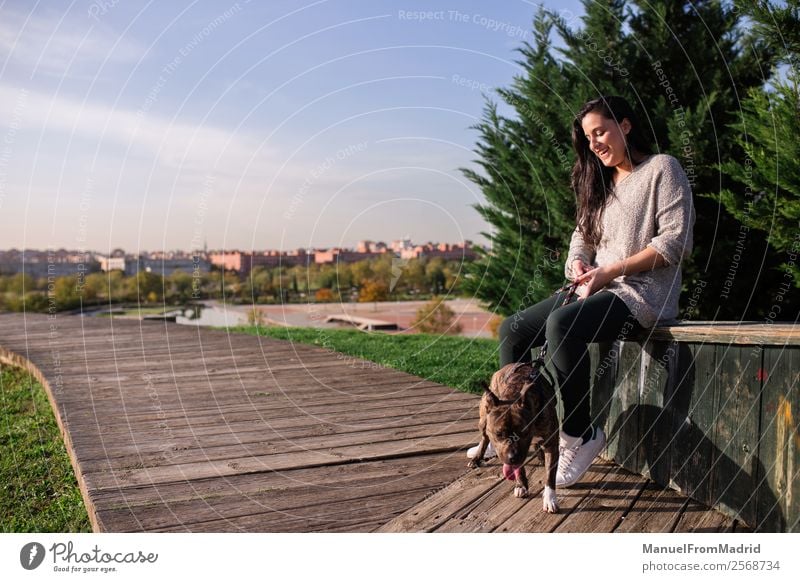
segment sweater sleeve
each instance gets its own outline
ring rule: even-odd
[[[584,239],[577,226],[572,234],[564,270],[566,278],[572,280],[576,276],[572,272],[571,263],[576,259],[580,259],[587,265],[591,264],[594,257],[594,249]]]
[[[664,257],[668,265],[678,264],[684,257],[690,256],[693,245],[693,228],[695,220],[695,215],[691,189],[687,176],[677,160],[670,156],[668,162],[658,178],[654,191],[656,198],[655,229],[656,233],[648,245]]]

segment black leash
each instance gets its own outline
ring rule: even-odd
[[[531,369],[529,376],[530,381],[535,382],[543,371],[546,372],[551,384],[555,387],[555,381],[550,373],[545,368],[544,363],[544,359],[547,352],[547,339],[540,348],[539,356],[530,363]],[[553,295],[566,291],[568,292],[563,302],[556,309],[569,303],[569,302],[574,295],[578,285],[574,282],[569,282],[554,292]],[[526,365],[525,362],[518,362],[507,374],[511,374],[520,367]],[[506,404],[510,404],[516,401],[505,401],[500,399],[495,396],[499,402]]]
[[[530,376],[531,380],[535,380],[544,368],[544,360],[548,347],[547,340],[545,340],[536,359],[532,363],[532,368]],[[576,282],[569,282],[554,292],[553,295],[566,291],[568,292],[563,302],[557,307],[562,307],[568,304],[576,292],[577,286]],[[551,384],[553,380],[551,376]],[[549,371],[547,376],[550,376]]]

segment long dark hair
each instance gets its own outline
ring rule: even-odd
[[[586,102],[581,108],[573,122],[572,141],[577,157],[572,171],[571,185],[576,197],[577,214],[576,218],[577,226],[585,241],[594,246],[598,244],[602,235],[601,217],[609,196],[613,194],[613,180],[614,168],[606,167],[592,151],[582,128],[582,120],[589,112],[596,112],[608,119],[613,119],[619,124],[625,119],[629,120],[631,128],[626,137],[626,156],[633,161],[632,153],[647,155],[652,153],[650,144],[642,131],[637,117],[631,106],[622,96],[605,96]]]

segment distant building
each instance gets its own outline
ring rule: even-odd
[[[412,248],[407,248],[400,251],[400,255],[402,259],[411,259],[424,257],[433,258],[437,257],[446,260],[474,260],[478,256],[472,248],[471,241],[465,241],[464,244],[432,243],[427,243],[424,245],[418,245]]]
[[[9,275],[24,273],[36,278],[47,277],[78,276],[98,271],[100,267],[99,263],[90,252],[80,251],[69,251],[65,249],[48,249],[47,251],[31,250],[26,249],[20,250],[13,248],[7,251],[0,251],[0,274]]]
[[[288,252],[274,251],[254,252],[244,252],[236,250],[228,251],[213,251],[208,254],[210,263],[225,271],[234,271],[243,276],[249,275],[253,268],[260,266],[267,267],[306,265],[314,261],[314,253],[307,253],[303,248]]]
[[[351,263],[378,257],[384,255],[386,250],[379,252],[359,252],[336,247],[331,249],[319,249],[315,251],[314,259],[317,264],[326,264],[339,262],[342,263]]]
[[[105,257],[101,255],[98,255],[98,259],[100,266],[100,268],[103,272],[107,272],[115,270],[126,271],[126,257],[113,256]]]
[[[132,276],[140,272],[155,273],[167,277],[179,270],[187,274],[200,273],[208,273],[210,269],[210,264],[203,254],[194,254],[177,251],[158,251],[143,253],[139,255],[126,255],[120,249],[116,249],[109,257],[98,255],[99,264],[102,271],[107,272],[117,270],[121,271],[127,276]]]
[[[413,249],[414,245],[409,237],[407,237],[400,240],[396,240],[391,242],[389,248],[396,253],[400,253],[405,250]]]
[[[382,242],[375,242],[367,240],[359,241],[356,248],[356,252],[361,253],[373,253],[380,254],[385,253],[388,249],[387,245]]]

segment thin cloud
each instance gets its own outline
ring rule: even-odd
[[[161,164],[182,169],[200,168],[206,171],[223,161],[227,171],[241,170],[254,156],[260,158],[266,153],[257,140],[243,134],[233,134],[226,130],[209,126],[202,126],[163,118],[144,112],[89,103],[82,103],[58,96],[52,96],[30,91],[25,95],[26,107],[19,120],[20,129],[41,132],[58,132],[87,138],[101,145],[107,143],[131,147],[131,153],[140,156],[144,153],[157,157]],[[8,119],[19,96],[19,89],[0,85],[0,115]]]
[[[4,7],[0,27],[0,53],[7,55],[2,68],[16,67],[30,76],[39,73],[61,76],[95,70],[102,63],[108,61],[114,63],[139,61],[146,52],[146,47],[128,38],[120,38],[117,32],[99,24],[84,13],[72,12],[65,15],[51,12],[27,14]]]

